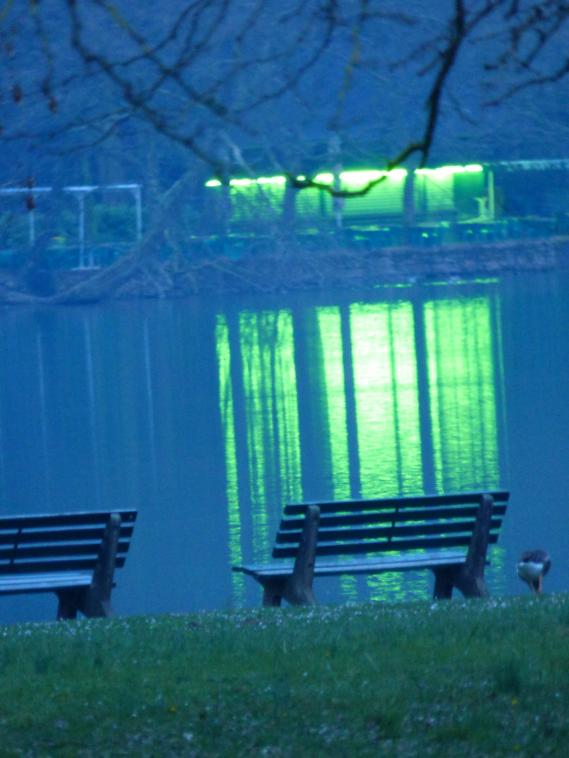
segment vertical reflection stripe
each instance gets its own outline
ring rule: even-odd
[[[284,311],[244,312],[240,315],[240,344],[242,357],[247,433],[247,448],[250,480],[253,533],[253,550],[255,559],[267,559],[272,543],[272,536],[269,532],[269,507],[280,510],[284,501],[302,499],[296,380],[292,318],[290,312]]]
[[[362,493],[362,497],[383,496],[423,492],[418,386],[413,313],[410,302],[355,304],[351,306],[351,325]],[[367,582],[372,600],[382,600],[389,596],[404,599],[404,577],[398,573],[369,576]]]
[[[348,449],[345,388],[340,313],[338,307],[317,308],[317,319],[323,351],[324,385],[322,389],[325,393],[332,468],[332,489],[334,499],[348,499],[350,494],[349,456]]]
[[[427,355],[436,484],[438,491],[464,490],[498,486],[498,453],[493,340],[491,326],[490,302],[488,298],[475,298],[468,300],[443,300],[427,302],[424,307]]]
[[[218,316],[216,324],[216,340],[219,375],[219,401],[225,452],[226,492],[228,515],[229,549],[229,556],[232,564],[242,564],[241,529],[241,520],[239,504],[234,409],[233,393],[231,379],[231,360],[227,322],[223,316]],[[238,602],[243,602],[245,591],[244,576],[231,571],[234,597]]]
[[[411,303],[399,303],[357,304],[351,306],[351,323],[355,387],[362,488],[362,496],[384,496],[422,492],[422,461],[421,457],[417,378],[413,316]]]

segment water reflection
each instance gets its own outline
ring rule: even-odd
[[[354,389],[357,412],[358,440],[362,496],[405,494],[423,492],[423,486],[419,418],[419,401],[414,340],[413,308],[409,302],[397,302],[365,305],[352,305],[350,310],[354,376]]]
[[[489,298],[473,298],[464,301],[446,300],[427,302],[424,309],[425,336],[427,345],[428,380],[436,487],[439,492],[476,488],[481,482],[491,487],[499,482],[496,389],[499,384],[496,367],[494,339]]]
[[[2,514],[134,507],[140,511],[131,553],[115,594],[120,613],[161,612],[257,603],[260,595],[254,583],[229,571],[232,563],[268,559],[283,503],[321,498],[349,498],[503,486],[504,413],[499,288],[494,284],[467,287],[414,287],[357,301],[331,296],[315,304],[313,296],[245,301],[116,304],[92,308],[2,311],[0,322],[0,510]],[[431,578],[425,574],[345,578],[317,589],[323,601],[428,596]],[[39,596],[35,615],[30,616],[31,598],[23,598],[18,614],[7,598],[0,599],[0,619],[52,617],[53,601]],[[494,592],[504,587],[503,554],[494,548],[491,571]]]
[[[220,406],[226,453],[227,498],[232,560],[269,558],[274,528],[284,502],[315,498],[349,498],[493,488],[500,485],[497,391],[502,382],[497,342],[498,296],[492,291],[468,297],[433,297],[413,301],[404,299],[257,312],[243,311],[230,318],[220,313],[217,324],[217,346],[220,380]],[[409,584],[402,575],[394,574],[364,579],[342,578],[343,596],[355,598],[362,590],[373,599],[409,594]],[[411,586],[412,595],[425,596],[430,579],[421,574]],[[492,570],[497,577],[503,560],[499,548],[494,550]],[[243,530],[240,523],[250,517],[251,530]],[[239,485],[242,472],[247,487]],[[244,543],[245,535],[250,534],[250,545]]]
[[[315,309],[318,339],[320,346],[322,385],[320,395],[325,415],[325,427],[322,431],[324,438],[329,440],[328,450],[329,458],[328,464],[332,486],[332,498],[337,499],[349,499],[353,491],[359,492],[359,464],[357,473],[351,475],[351,462],[358,460],[357,447],[357,430],[353,408],[353,391],[349,399],[347,387],[353,387],[353,373],[350,350],[344,344],[342,329],[342,320],[345,316],[345,310],[338,307],[322,307]],[[351,424],[348,420],[351,415]]]
[[[225,450],[225,473],[227,492],[227,505],[229,548],[230,559],[232,564],[239,564],[243,562],[241,517],[240,512],[239,481],[237,461],[237,453],[235,423],[235,413],[231,373],[231,364],[229,344],[229,333],[226,319],[219,316],[216,327],[216,341],[219,366],[219,382],[220,410],[223,432],[223,438]],[[232,574],[234,595],[237,600],[243,601],[244,593],[244,584],[243,577],[238,574]]]

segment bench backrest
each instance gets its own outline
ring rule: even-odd
[[[482,494],[490,494],[493,500],[489,545],[496,543],[503,517],[506,511],[509,493],[505,491],[495,491],[487,493],[477,492],[363,500],[287,504],[276,537],[273,558],[290,558],[296,556],[304,521],[304,515],[309,504],[320,507],[320,521],[316,556],[333,556],[381,553],[395,551],[408,551],[437,550],[451,548],[467,548],[470,543]]]
[[[0,517],[0,575],[85,570],[93,570],[97,561],[101,544],[111,512],[82,512],[74,513],[14,516]],[[116,567],[123,567],[130,543],[137,514],[137,510],[111,511],[120,515],[121,520]]]

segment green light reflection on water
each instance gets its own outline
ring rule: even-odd
[[[496,349],[492,319],[492,306],[498,306],[489,296],[464,299],[446,299],[428,302],[424,306],[434,463],[437,490],[441,492],[492,489],[500,487],[498,432],[497,386],[501,384],[500,366],[496,364]],[[505,554],[502,548],[495,546],[490,549],[491,564],[487,571],[488,578],[497,586],[503,583]]]
[[[323,390],[326,399],[327,417],[332,467],[332,495],[334,499],[350,499],[350,469],[347,432],[346,403],[340,311],[337,307],[323,307],[316,310],[317,319],[323,351]]]
[[[268,501],[279,510],[284,502],[302,500],[300,452],[293,325],[291,312],[284,311],[242,312],[239,319],[246,421],[246,431],[253,529],[253,552],[256,559],[265,559],[270,553],[273,535],[269,534]],[[267,485],[276,484],[278,491],[268,491]]]
[[[223,316],[218,316],[216,324],[216,340],[219,376],[219,401],[225,452],[226,492],[228,515],[229,549],[229,556],[232,565],[237,565],[243,562],[241,542],[241,520],[239,502],[237,461],[233,391],[231,377],[231,357],[227,322]],[[242,604],[245,594],[245,576],[231,571],[234,600]]]
[[[349,449],[347,434],[346,389],[345,383],[343,346],[341,330],[341,316],[339,307],[322,307],[316,309],[316,313],[323,358],[323,378],[330,446],[332,485],[332,497],[338,500],[351,498]],[[358,597],[358,582],[355,576],[344,575],[339,578],[342,595],[347,601],[356,601]]]
[[[423,485],[419,406],[413,311],[411,303],[402,301],[396,303],[354,304],[351,308],[351,326],[361,479],[362,497],[414,494],[423,492]],[[399,573],[368,576],[367,582],[371,600],[406,597],[404,577]]]
[[[362,497],[383,496],[421,492],[423,487],[420,436],[417,376],[412,305],[406,301],[397,303],[355,304],[351,307],[351,326],[361,475]]]
[[[486,296],[477,298],[430,301],[424,305],[427,357],[436,486],[439,492],[469,490],[484,487],[495,487],[499,482],[493,335],[489,300]]]
[[[487,296],[435,299],[417,305],[423,317],[415,322],[412,302],[354,303],[348,308],[355,411],[360,493],[351,491],[350,450],[347,416],[346,346],[343,341],[341,308],[334,306],[314,308],[315,338],[321,347],[308,344],[309,356],[318,356],[317,390],[323,412],[321,434],[329,436],[320,453],[330,457],[330,492],[322,495],[336,499],[413,494],[424,492],[420,407],[429,408],[435,488],[440,492],[500,487],[496,384],[501,381],[493,332],[497,301]],[[218,317],[217,334],[221,413],[225,440],[230,550],[231,562],[240,562],[243,547],[238,499],[238,468],[235,462],[240,439],[246,452],[251,514],[253,559],[264,560],[269,556],[273,539],[270,517],[279,517],[283,503],[302,500],[302,480],[294,322],[289,310],[243,311],[238,316],[238,339],[230,343],[225,317]],[[371,600],[400,599],[429,596],[432,581],[427,572],[421,572],[409,583],[403,574],[387,574],[365,578],[343,577],[340,582],[343,599],[356,600],[365,586]],[[243,430],[235,427],[230,344],[240,352]],[[423,321],[428,387],[419,388],[415,330]],[[502,550],[493,547],[490,575],[498,578],[503,567]],[[236,585],[236,593],[240,598],[243,590]]]

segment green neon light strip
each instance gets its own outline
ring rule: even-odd
[[[232,187],[242,187],[265,186],[285,186],[287,180],[285,176],[279,176],[265,177],[259,177],[255,179],[249,178],[235,178],[230,180],[228,184]],[[205,184],[206,187],[218,187],[222,186],[222,182],[216,179],[210,179]]]
[[[398,181],[403,181],[406,177],[408,173],[406,169],[401,168],[390,171],[370,170],[344,171],[339,174],[339,178],[344,189],[358,189],[365,186],[370,182],[376,181],[385,176],[387,182]],[[324,172],[316,175],[313,180],[321,184],[331,185],[334,180],[334,175],[329,172]]]
[[[484,169],[482,165],[478,164],[463,165],[465,166],[457,165],[447,165],[436,168],[420,168],[415,170],[415,175],[424,175],[436,177],[442,177],[465,173],[478,173],[483,172]]]
[[[386,175],[392,181],[403,181],[409,173],[405,168],[396,168],[388,172],[375,169],[366,169],[340,172],[339,178],[346,188],[359,188]],[[479,164],[469,164],[467,165],[448,165],[435,168],[422,168],[414,170],[416,175],[424,175],[436,178],[441,178],[463,173],[480,173],[485,169]],[[249,187],[257,185],[274,185],[285,186],[287,179],[282,175],[265,177],[251,178],[235,178],[228,181],[231,187]],[[314,177],[314,181],[323,184],[332,184],[335,175],[329,172],[321,172]],[[219,187],[223,184],[218,179],[211,179],[205,183],[205,187]],[[307,178],[303,175],[299,175],[298,179],[302,181]]]
[[[226,479],[226,491],[228,515],[229,547],[230,562],[236,566],[243,562],[241,542],[242,529],[239,502],[233,393],[231,379],[231,361],[227,322],[223,316],[218,316],[216,326],[216,340],[219,376],[219,386],[220,394],[219,398],[221,421],[224,440]],[[244,602],[245,596],[245,586],[244,577],[231,571],[232,576],[233,594],[235,600],[240,603]]]

